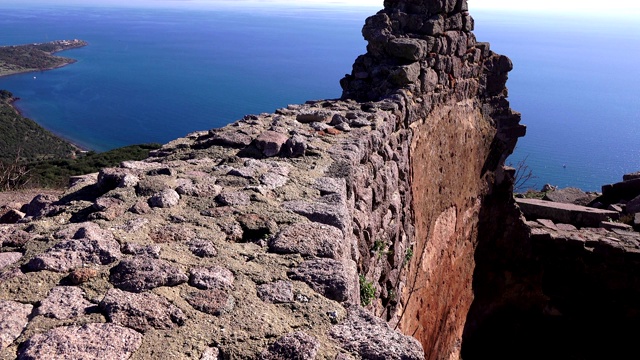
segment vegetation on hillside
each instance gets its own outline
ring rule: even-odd
[[[80,47],[88,44],[80,40],[60,40],[46,43],[9,46],[0,46],[0,75],[10,74],[30,71],[52,69],[74,62],[76,60],[53,55],[53,53],[60,51]]]
[[[83,152],[69,143],[57,137],[31,120],[23,117],[9,103],[13,95],[7,90],[0,90],[0,191],[29,187],[62,187],[67,186],[69,177],[96,172],[105,167],[117,166],[121,162],[127,160],[140,160],[148,157],[150,150],[159,148],[160,144],[148,144],[128,146],[101,153],[91,152]]]

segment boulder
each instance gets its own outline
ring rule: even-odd
[[[1,270],[6,267],[15,263],[22,257],[22,253],[16,252],[3,252],[1,253],[0,254],[0,270]]]

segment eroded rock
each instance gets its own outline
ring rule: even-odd
[[[55,328],[44,333],[34,335],[20,348],[17,358],[21,360],[54,359],[116,360],[127,359],[142,345],[142,335],[131,329],[112,324],[93,323],[82,326],[68,326]]]
[[[12,301],[6,301],[0,300],[0,349],[3,349],[10,345],[13,341],[19,337],[25,327],[26,327],[29,320],[28,318],[32,311],[33,306],[29,304],[24,304]]]
[[[178,308],[170,303],[164,298],[149,292],[139,293],[132,293],[113,288],[109,290],[103,299],[100,303],[100,307],[104,312],[109,320],[113,323],[131,328],[144,333],[150,329],[170,329],[183,324],[186,318],[183,312]]]
[[[47,297],[36,310],[36,314],[61,320],[70,319],[84,314],[93,304],[85,299],[83,290],[74,286],[60,286],[52,288]]]
[[[136,293],[162,286],[174,286],[185,282],[189,279],[180,269],[163,260],[142,256],[131,259],[126,259],[121,262],[110,270],[110,282],[116,287],[123,290]]]
[[[266,360],[311,360],[315,359],[320,346],[319,340],[301,331],[297,332],[285,335],[280,338],[274,343],[262,354],[261,359]]]

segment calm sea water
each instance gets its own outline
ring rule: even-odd
[[[165,142],[193,131],[220,127],[249,113],[272,112],[277,108],[311,99],[340,97],[339,79],[350,70],[354,59],[366,50],[360,31],[365,18],[378,10],[373,8],[303,9],[219,9],[215,10],[110,8],[49,6],[25,7],[4,5],[0,4],[0,43],[16,44],[78,38],[89,42],[90,46],[61,53],[79,60],[75,64],[51,71],[0,78],[0,88],[6,88],[22,98],[17,104],[25,114],[51,130],[85,147],[100,150],[141,142]],[[480,41],[491,41],[493,50],[510,56],[516,65],[508,84],[513,108],[522,112],[529,131],[509,161],[516,163],[523,158],[537,177],[532,186],[540,187],[545,183],[595,190],[605,183],[617,181],[624,173],[640,170],[640,101],[637,96],[640,85],[640,68],[634,64],[640,56],[640,26],[631,21],[476,12],[476,35]]]

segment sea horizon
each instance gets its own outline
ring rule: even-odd
[[[289,104],[320,99],[341,97],[340,78],[350,71],[355,57],[364,53],[366,44],[360,32],[365,19],[377,10],[371,7],[277,7],[263,12],[250,8],[191,9],[185,8],[111,8],[88,6],[54,5],[27,7],[0,5],[5,16],[0,21],[6,45],[78,38],[90,42],[87,47],[62,52],[58,55],[77,59],[76,63],[50,71],[0,77],[0,88],[9,90],[22,99],[16,105],[23,113],[57,135],[85,148],[101,151],[136,143],[155,142],[164,143],[192,132],[224,126],[248,114],[274,111]],[[493,50],[510,57],[515,64],[507,84],[513,109],[522,113],[528,131],[507,163],[516,164],[523,159],[537,178],[532,187],[539,188],[546,182],[562,187],[572,186],[592,191],[604,184],[619,181],[624,173],[640,170],[640,102],[633,95],[640,72],[632,62],[640,53],[640,30],[631,20],[609,20],[595,17],[581,18],[472,9],[478,41],[490,42]]]

